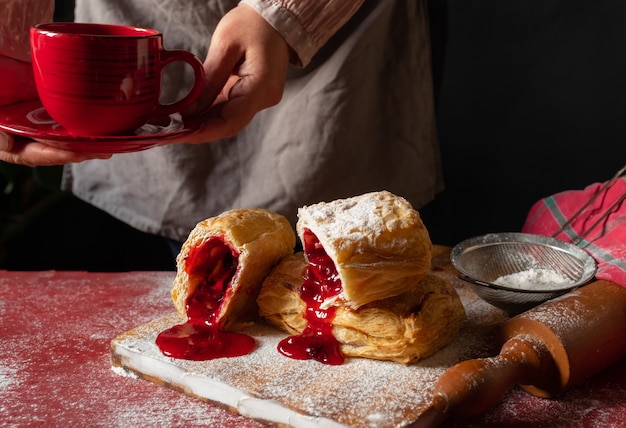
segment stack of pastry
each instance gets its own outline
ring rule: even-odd
[[[315,336],[324,335],[323,324],[329,322],[329,329],[344,355],[411,363],[433,354],[452,341],[464,320],[465,312],[455,289],[446,281],[430,273],[431,253],[432,246],[428,232],[419,215],[405,199],[384,191],[302,207],[298,213],[297,232],[305,251],[285,257],[265,279],[257,300],[260,315],[272,324],[296,337],[304,335]],[[310,332],[313,323],[317,326]]]
[[[280,351],[296,359],[299,346],[311,357],[330,364],[342,362],[343,355],[410,363],[431,355],[449,343],[455,336],[465,317],[464,309],[454,288],[444,280],[429,273],[432,247],[428,232],[419,215],[405,199],[384,191],[303,207],[299,211],[296,229],[305,251],[293,254],[296,236],[289,222],[282,215],[259,209],[236,209],[200,222],[189,235],[177,259],[178,270],[172,292],[175,308],[194,325],[208,325],[216,329],[229,330],[259,315],[292,336]],[[342,354],[333,362],[329,353]]]

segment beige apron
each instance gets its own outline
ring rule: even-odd
[[[372,0],[366,2],[353,18],[318,54],[305,69],[291,69],[281,104],[259,113],[247,127],[232,139],[197,145],[171,145],[136,153],[115,155],[112,159],[89,161],[66,168],[64,186],[86,201],[143,231],[182,241],[198,221],[234,207],[262,207],[282,213],[295,223],[297,210],[302,205],[384,189],[403,196],[418,208],[430,201],[443,186],[435,128],[426,2],[418,0]],[[164,33],[166,48],[187,48],[204,59],[212,31],[219,19],[237,1],[77,0],[76,20],[132,24],[157,28]],[[182,69],[172,69],[165,83],[180,90],[168,93],[170,99],[184,92],[189,78]]]

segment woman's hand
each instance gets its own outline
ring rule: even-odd
[[[198,132],[181,140],[184,142],[200,143],[234,136],[249,123],[256,113],[278,103],[282,97],[289,60],[289,47],[281,36],[264,18],[251,8],[245,5],[239,5],[226,14],[219,23],[214,33],[204,65],[206,75],[205,92],[196,104],[194,113],[207,112],[210,118],[206,126]]]
[[[276,104],[281,100],[289,61],[289,49],[285,41],[269,23],[251,8],[241,4],[225,15],[215,30],[204,65],[207,79],[202,96],[186,114],[207,114],[209,119],[206,125],[196,133],[169,141],[173,143],[203,143],[234,136],[260,111]],[[0,132],[0,161],[31,166],[45,166],[79,162],[89,159],[108,159],[112,154],[89,154],[66,151],[35,141]],[[0,100],[0,105],[36,97],[36,92],[29,63],[21,62],[23,69],[21,77],[24,90],[18,93],[12,92]],[[4,64],[14,60],[0,56],[0,72]],[[15,89],[15,85],[8,83],[7,88]],[[7,78],[6,83],[17,78],[14,74],[11,79]]]
[[[86,154],[63,150],[44,143],[11,135],[0,131],[0,161],[28,166],[43,166],[62,165],[70,163],[75,163],[90,159],[109,159],[113,154]]]

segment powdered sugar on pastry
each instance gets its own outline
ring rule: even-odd
[[[381,191],[329,202],[324,202],[300,208],[298,214],[297,232],[302,242],[306,229],[313,233],[335,265],[343,286],[343,291],[339,297],[349,306],[357,308],[367,303],[400,294],[407,291],[428,272],[430,265],[432,244],[427,230],[418,213],[405,199],[386,191]]]

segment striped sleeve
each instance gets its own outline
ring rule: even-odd
[[[362,4],[364,0],[242,0],[239,4],[245,4],[253,8],[267,20],[283,37],[294,52],[297,58],[293,61],[298,65],[306,66],[317,52],[352,16]]]

